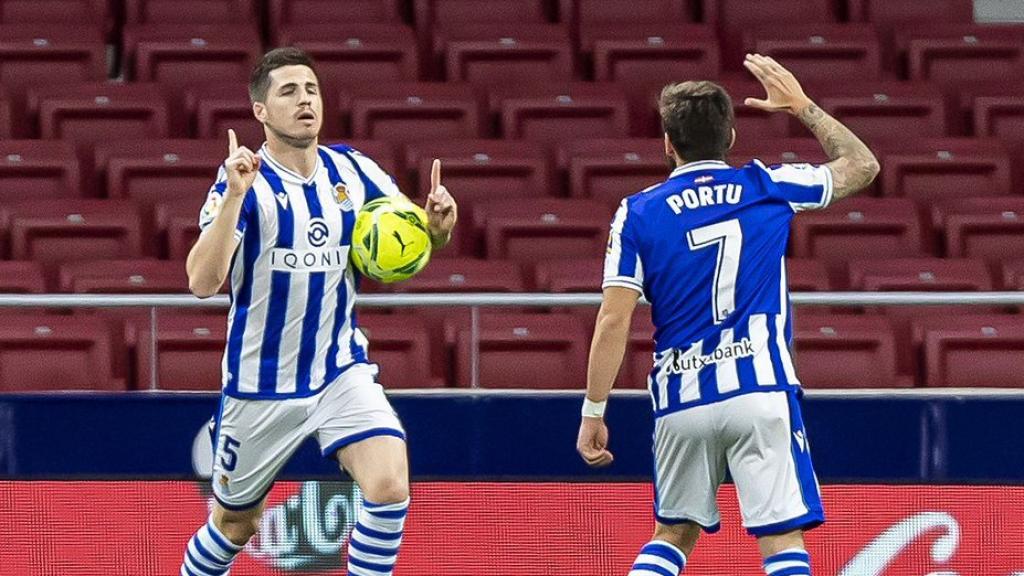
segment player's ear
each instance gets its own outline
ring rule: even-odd
[[[731,130],[731,138],[729,146],[730,151],[733,147],[735,143],[736,139],[736,130],[734,126]]]
[[[664,132],[664,149],[666,156],[670,157],[674,157],[674,149],[671,142],[668,134]]]
[[[265,104],[257,101],[252,104],[253,113],[256,119],[260,121],[261,123],[265,122],[267,113]]]

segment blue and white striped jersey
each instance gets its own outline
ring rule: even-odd
[[[832,197],[832,176],[829,167],[794,163],[769,167],[756,160],[738,169],[718,161],[697,161],[674,169],[668,180],[623,200],[612,223],[602,286],[626,287],[642,292],[652,304],[655,346],[654,367],[648,379],[656,416],[750,392],[786,389],[799,386],[788,347],[792,334],[784,258],[791,219],[797,211],[827,207]]]
[[[348,264],[355,215],[364,203],[382,196],[400,195],[397,185],[373,160],[346,146],[319,146],[317,167],[309,180],[275,162],[265,144],[258,153],[262,160],[260,171],[244,200],[236,232],[240,242],[230,268],[231,306],[228,317],[228,337],[222,365],[224,394],[240,398],[279,399],[314,395],[353,364],[367,362],[367,340],[357,327],[354,309],[358,277]],[[226,173],[222,166],[200,215],[200,228],[204,230],[215,218],[226,189]]]

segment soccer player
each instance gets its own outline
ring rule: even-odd
[[[784,257],[791,218],[799,211],[821,209],[866,187],[880,171],[876,158],[853,133],[810,101],[793,75],[771,58],[748,54],[743,64],[766,88],[767,99],[748,99],[745,104],[767,111],[785,111],[797,117],[818,139],[831,161],[823,165],[793,164],[766,166],[757,160],[736,169],[723,162],[735,137],[732,104],[727,92],[711,82],[685,82],[666,86],[659,99],[666,153],[677,165],[667,180],[623,200],[612,223],[604,270],[603,297],[590,354],[587,391],[576,449],[588,464],[599,467],[612,462],[603,411],[622,360],[635,305],[642,294],[651,302],[655,333],[654,366],[648,380],[655,417],[655,530],[653,539],[641,549],[628,576],[676,576],[681,573],[702,529],[713,533],[721,525],[715,496],[728,468],[735,482],[746,530],[756,538],[769,576],[810,576],[811,568],[802,533],[825,521],[799,405],[799,385],[788,347],[792,335]]]
[[[367,357],[367,340],[357,327],[353,306],[359,281],[348,260],[356,212],[368,200],[401,194],[394,181],[372,160],[345,145],[318,146],[318,136],[324,112],[320,88],[311,58],[296,48],[282,48],[267,52],[252,72],[249,90],[254,115],[265,127],[266,142],[257,152],[238,145],[234,132],[229,130],[229,154],[200,214],[201,234],[186,260],[190,289],[198,297],[214,296],[230,274],[231,304],[223,366],[223,395],[214,427],[213,490],[216,500],[210,519],[189,541],[180,573],[184,576],[218,576],[227,574],[236,555],[257,530],[267,494],[278,472],[307,436],[315,435],[324,456],[337,460],[359,485],[364,498],[348,547],[348,574],[358,576],[390,576],[395,564],[409,502],[408,468],[404,430],[376,380],[377,368]],[[433,246],[445,246],[457,219],[457,205],[440,181],[440,163],[435,160],[426,207]]]

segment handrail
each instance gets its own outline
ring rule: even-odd
[[[424,306],[457,307],[469,306],[560,307],[597,306],[601,304],[601,293],[562,294],[544,293],[439,293],[435,294],[361,294],[357,301],[358,306],[371,308]],[[852,306],[897,305],[965,305],[998,306],[1024,305],[1024,291],[1018,292],[797,292],[790,295],[793,305]],[[166,295],[162,294],[46,294],[40,295],[0,294],[0,307],[32,308],[36,307],[87,308],[129,307],[226,308],[230,302],[226,295],[219,295],[203,300],[187,294]]]

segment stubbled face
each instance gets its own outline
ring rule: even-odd
[[[254,102],[254,112],[258,120],[262,122],[269,133],[286,144],[296,147],[303,148],[314,145],[322,124],[323,104],[318,81],[312,69],[302,65],[292,65],[278,68],[270,72],[270,85],[264,102]]]

